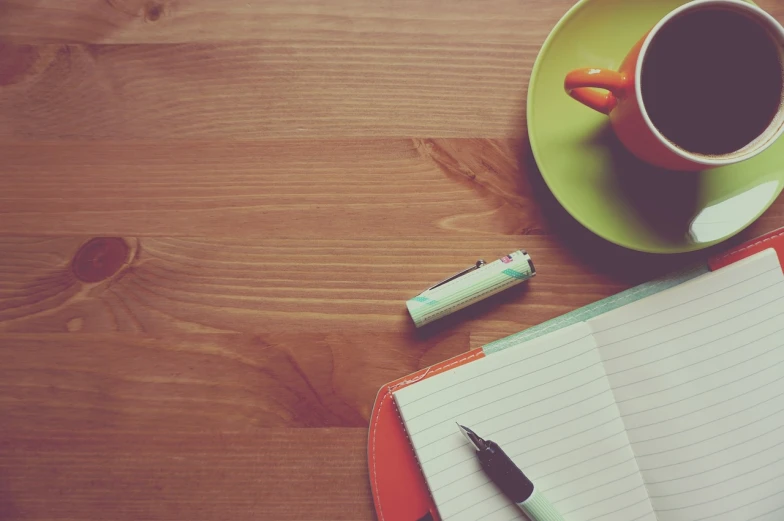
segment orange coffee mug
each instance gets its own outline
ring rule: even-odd
[[[656,166],[674,170],[698,171],[743,161],[762,152],[784,133],[784,28],[769,14],[752,4],[739,0],[697,0],[685,4],[667,15],[632,48],[617,71],[600,68],[585,68],[572,71],[565,77],[565,89],[570,96],[590,108],[607,115],[619,140],[637,157]],[[709,40],[712,29],[715,33],[713,43]],[[760,61],[760,68],[748,68]],[[749,33],[746,39],[736,36]],[[744,26],[754,24],[750,31]],[[732,44],[731,53],[725,48]]]

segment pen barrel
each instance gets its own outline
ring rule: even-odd
[[[517,251],[509,255],[426,291],[405,303],[416,327],[421,327],[527,280],[535,275],[534,265],[529,255],[523,251]]]
[[[533,493],[526,501],[517,504],[526,514],[532,521],[564,521],[563,518],[543,494],[534,489]]]

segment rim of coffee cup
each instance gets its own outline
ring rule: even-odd
[[[645,105],[641,86],[642,72],[648,50],[653,40],[660,30],[674,18],[687,11],[713,6],[731,7],[735,9],[741,9],[754,15],[757,20],[764,23],[772,33],[778,35],[782,65],[784,69],[784,27],[770,14],[753,4],[740,0],[694,0],[672,11],[659,21],[649,33],[643,43],[635,71],[636,96],[644,119],[648,127],[660,142],[675,154],[690,161],[707,166],[718,166],[736,163],[750,158],[762,152],[774,143],[784,132],[784,91],[782,95],[782,101],[777,114],[769,126],[753,141],[739,150],[725,154],[714,156],[690,152],[679,147],[665,137],[653,123],[649,116]]]

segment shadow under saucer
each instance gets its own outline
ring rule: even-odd
[[[692,226],[701,209],[699,204],[700,172],[686,172],[672,171],[651,165],[639,159],[626,149],[617,137],[608,121],[594,134],[585,140],[588,146],[601,149],[607,157],[605,181],[614,185],[605,187],[613,192],[619,192],[628,203],[629,217],[637,219],[663,242],[682,242],[692,240]]]

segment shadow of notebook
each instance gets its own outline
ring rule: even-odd
[[[508,521],[525,518],[483,474],[471,448],[456,429],[456,420],[501,445],[569,521],[660,521],[741,520],[770,521],[784,517],[784,274],[775,251],[767,250],[745,260],[628,305],[396,391],[393,395],[440,515],[446,521]]]

